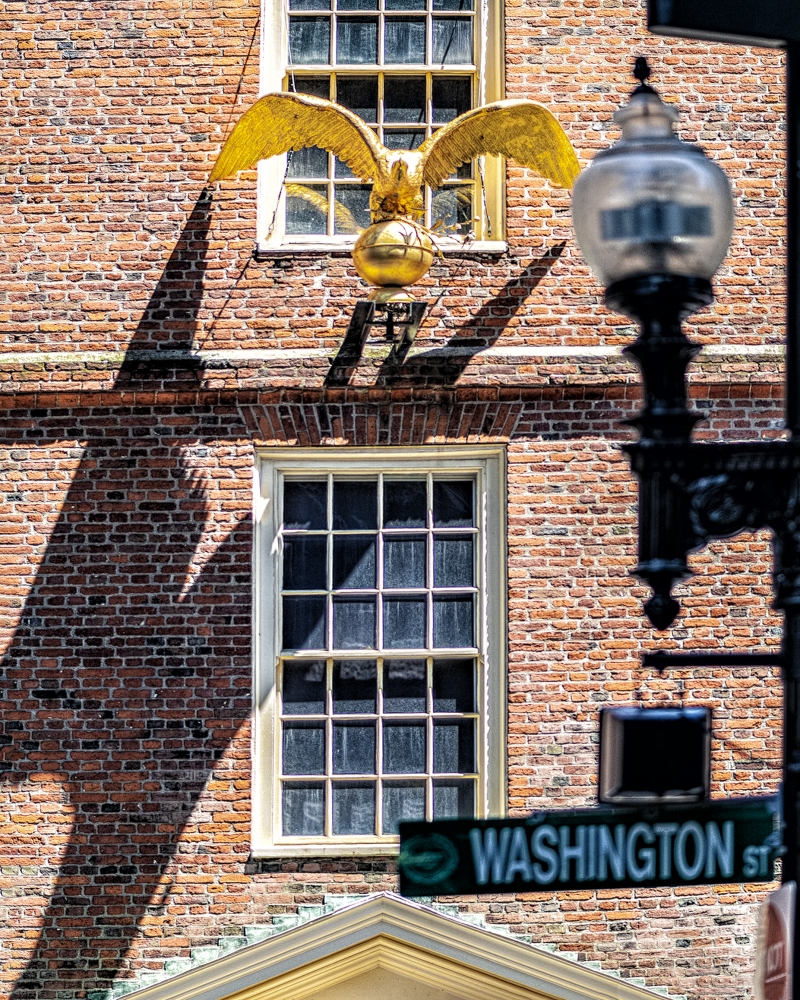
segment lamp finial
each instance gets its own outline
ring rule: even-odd
[[[646,58],[642,56],[638,56],[635,60],[633,72],[634,77],[644,86],[646,80],[650,77],[651,71]]]

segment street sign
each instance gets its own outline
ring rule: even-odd
[[[781,47],[791,41],[800,41],[800,4],[795,0],[760,0],[759,4],[748,0],[648,0],[648,29],[654,33],[672,36],[699,38],[719,42]]]
[[[711,801],[689,807],[673,806],[633,809],[600,808],[536,813],[527,819],[461,820],[404,823],[400,825],[400,891],[404,896],[520,892],[767,881],[773,878],[773,862],[780,841],[777,800],[768,798]]]
[[[759,916],[758,941],[756,960],[755,991],[756,1000],[789,1000],[792,994],[792,944],[794,929],[796,898],[796,883],[788,882],[771,894],[762,905]]]

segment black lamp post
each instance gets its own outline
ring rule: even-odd
[[[588,262],[606,287],[606,305],[638,321],[640,337],[625,351],[635,358],[643,374],[645,403],[632,424],[640,430],[639,441],[624,447],[639,482],[639,559],[635,571],[653,590],[644,612],[658,630],[667,629],[680,609],[670,591],[675,581],[688,575],[687,555],[713,539],[768,526],[773,533],[775,606],[783,611],[784,725],[783,787],[786,852],[783,859],[782,881],[797,881],[800,864],[800,502],[800,422],[797,418],[797,380],[789,370],[786,426],[793,434],[787,440],[744,443],[693,443],[691,430],[699,418],[686,407],[685,370],[698,349],[681,330],[682,319],[713,301],[711,278],[726,254],[734,219],[731,194],[723,174],[697,147],[679,141],[671,132],[677,116],[645,82],[649,74],[646,61],[638,58],[635,73],[640,82],[628,105],[614,115],[624,133],[617,145],[599,154],[575,185],[573,218],[577,240]],[[793,341],[796,304],[790,294],[789,341]],[[787,346],[788,364],[793,366],[800,344]],[[800,959],[800,922],[796,922],[794,953]],[[794,1000],[800,1000],[800,974],[793,988]],[[797,220],[789,219],[790,237]],[[793,193],[790,210],[798,207]]]

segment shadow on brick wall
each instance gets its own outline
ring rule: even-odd
[[[21,432],[15,443],[84,442],[82,455],[27,598],[18,628],[4,660],[0,684],[4,722],[0,744],[0,780],[21,783],[49,775],[64,788],[74,820],[38,938],[12,993],[14,1000],[79,996],[111,985],[180,841],[185,824],[215,764],[250,716],[250,521],[217,511],[192,463],[203,466],[205,415],[215,441],[243,436],[240,425],[220,428],[217,415],[200,407],[158,406],[154,389],[178,390],[198,378],[194,363],[175,358],[174,352],[189,351],[202,298],[210,202],[203,198],[197,203],[154,291],[130,346],[140,351],[171,351],[170,363],[140,359],[124,364],[116,388],[132,391],[132,405],[35,412],[34,428]],[[138,389],[149,403],[137,404]]]
[[[532,293],[563,254],[567,243],[561,242],[551,247],[538,259],[530,263],[503,288],[500,293],[482,304],[478,311],[459,327],[445,346],[408,357],[409,345],[394,345],[378,373],[377,386],[393,386],[401,384],[439,386],[454,385],[475,355],[480,351],[492,346],[505,331],[510,321],[523,307]]]

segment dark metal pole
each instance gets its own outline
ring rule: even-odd
[[[782,860],[782,882],[797,881],[800,869],[800,718],[800,580],[796,572],[798,561],[797,531],[790,531],[794,523],[791,519],[780,542],[780,563],[779,601],[784,611],[783,647],[784,665],[783,800],[785,853]],[[800,43],[789,41],[786,50],[786,120],[787,142],[786,193],[786,286],[786,421],[793,438],[800,436]],[[795,914],[793,952],[792,1000],[800,1000],[800,922]],[[785,588],[785,599],[780,601],[780,591]]]

